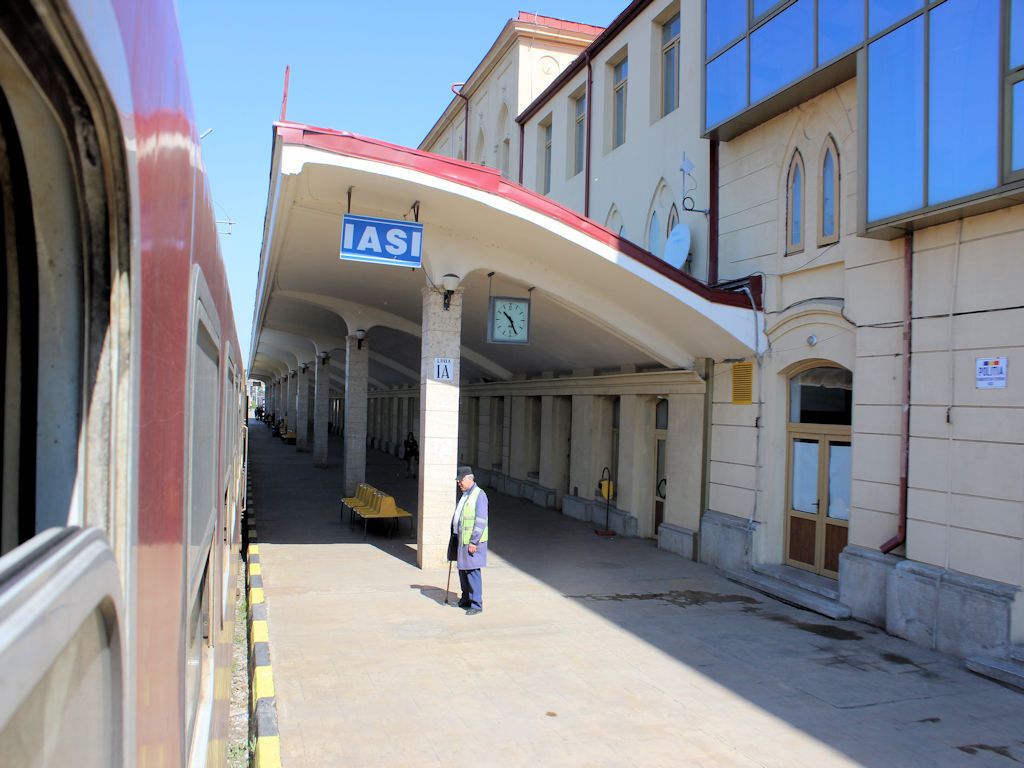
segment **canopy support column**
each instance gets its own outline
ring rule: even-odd
[[[330,378],[330,356],[326,353],[322,353],[315,361],[314,387],[313,428],[313,452],[314,466],[320,468],[327,467]]]
[[[420,401],[420,466],[418,496],[418,565],[422,568],[444,567],[455,501],[460,395],[460,360],[462,305],[462,289],[458,288],[450,296],[449,307],[445,308],[445,294],[429,287],[423,287]]]
[[[369,340],[359,340],[354,336],[348,336],[346,340],[346,357],[344,415],[344,488],[346,496],[355,495],[358,484],[365,481],[368,401]]]
[[[309,364],[302,363],[297,378],[296,419],[296,449],[300,452],[310,452],[309,393],[310,380]]]

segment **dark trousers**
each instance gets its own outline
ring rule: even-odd
[[[469,607],[482,610],[482,579],[481,570],[478,568],[469,570],[459,569],[459,575],[462,594],[460,602],[464,604],[469,602]]]

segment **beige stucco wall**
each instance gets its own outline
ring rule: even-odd
[[[621,232],[628,239],[650,250],[648,229],[653,211],[658,213],[662,240],[673,203],[683,222],[691,227],[692,273],[706,277],[707,218],[699,212],[682,212],[683,178],[680,167],[684,151],[695,167],[686,191],[699,211],[709,207],[709,143],[700,137],[700,75],[701,25],[699,4],[673,2],[653,2],[592,59],[590,218]],[[524,185],[537,191],[543,187],[543,126],[550,121],[552,128],[552,168],[550,198],[582,213],[585,201],[584,172],[574,173],[575,98],[586,89],[586,67],[548,98],[544,106],[524,124]],[[668,115],[660,116],[661,48],[661,23],[678,10],[680,14],[680,106]],[[626,142],[612,149],[612,65],[625,53],[629,60]]]
[[[515,118],[579,54],[582,44],[516,35],[512,44],[493,62],[482,62],[478,69],[487,72],[469,93],[469,160],[501,170],[508,178],[518,179],[520,134]],[[421,145],[421,149],[445,156],[466,159],[462,154],[465,120],[465,103],[458,99],[454,107],[450,106],[444,115],[438,131]],[[507,163],[503,145],[505,140],[509,141]]]
[[[753,515],[755,477],[759,476],[758,529],[754,557],[761,562],[782,561],[785,506],[787,381],[792,367],[816,358],[846,367],[854,373],[853,455],[850,543],[875,549],[896,533],[898,513],[904,283],[903,240],[884,242],[856,236],[857,190],[856,82],[852,79],[721,146],[720,270],[724,279],[761,272],[765,277],[766,327],[770,344],[763,357],[754,397],[763,401],[760,472],[755,467],[757,406],[731,406],[731,365],[717,365],[713,422],[710,508],[741,517]],[[1013,585],[1024,583],[1024,380],[1013,377],[1013,358],[1024,341],[1024,311],[1015,308],[1024,279],[1024,206],[964,219],[954,284],[958,222],[925,229],[914,235],[914,323],[907,557]],[[840,240],[835,246],[816,247],[821,148],[827,136],[835,138],[840,162]],[[802,154],[805,170],[805,251],[784,256],[788,171],[795,150]],[[974,385],[974,360],[985,355],[1011,357],[1009,387],[1004,390],[977,390]],[[956,316],[947,318],[954,291]],[[813,348],[806,341],[812,333],[819,340]]]

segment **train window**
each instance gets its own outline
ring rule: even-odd
[[[129,421],[133,402],[120,387],[128,385],[131,367],[130,221],[127,176],[120,125],[97,106],[110,103],[110,95],[79,67],[74,52],[55,43],[49,33],[58,20],[41,21],[28,4],[16,13],[0,15],[0,252],[0,319],[0,420],[3,471],[0,475],[0,553],[10,551],[46,528],[88,524],[105,530],[127,574],[130,540],[128,462],[130,429],[115,429],[114,420]]]
[[[186,713],[183,736],[186,750],[198,750],[201,754],[209,729],[203,722],[209,717],[212,693],[208,690],[212,684],[211,635],[213,602],[210,598],[211,585],[217,582],[215,575],[217,548],[213,547],[220,503],[219,438],[222,393],[220,353],[219,317],[200,267],[193,266],[191,336],[187,398],[189,410],[187,479],[188,502],[184,520],[185,615],[186,623],[184,628]]]

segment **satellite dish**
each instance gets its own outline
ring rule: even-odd
[[[666,243],[664,261],[677,269],[681,269],[689,256],[691,237],[690,228],[684,223],[680,222],[671,230]]]

